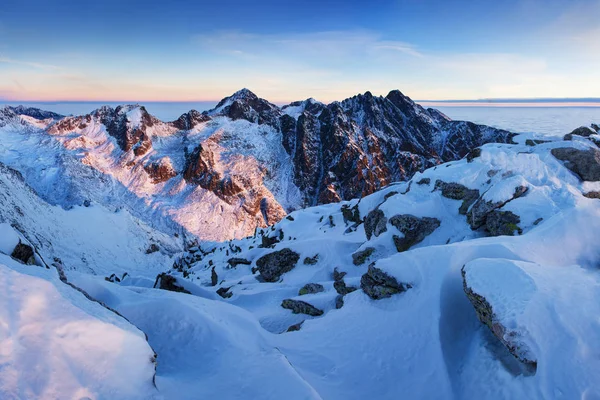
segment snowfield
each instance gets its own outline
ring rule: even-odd
[[[410,181],[393,183],[367,197],[294,211],[274,225],[257,229],[245,238],[218,243],[179,233],[162,218],[179,198],[193,195],[180,183],[168,182],[173,198],[155,215],[156,197],[149,201],[142,194],[145,183],[137,180],[140,205],[136,212],[110,207],[128,195],[110,180],[88,191],[97,201],[63,208],[53,204],[49,183],[67,179],[51,168],[50,158],[60,153],[67,163],[72,154],[63,153],[67,138],[55,137],[43,143],[33,134],[3,130],[7,140],[0,147],[0,156],[12,166],[23,166],[23,175],[0,163],[0,399],[154,399],[367,399],[600,399],[600,249],[600,155],[594,136],[565,139],[524,134],[514,137],[515,144],[485,144],[464,158],[417,172]],[[273,147],[275,132],[266,127],[244,139],[205,127],[187,134],[218,138],[212,149],[221,167],[235,169],[230,157],[277,157],[286,155]],[[103,155],[118,150],[113,138],[88,124],[86,139],[101,144],[92,161],[109,171],[110,163]],[[206,209],[207,204],[179,213],[179,218],[199,218],[221,230],[230,217],[221,217],[224,208]],[[270,192],[293,203],[298,199],[294,186],[280,175],[264,180]],[[165,135],[152,143],[163,154],[171,154],[184,138]],[[13,151],[19,142],[40,159],[39,165],[25,166],[25,150]],[[145,117],[128,108],[128,123],[142,123]],[[296,116],[306,104],[296,104],[283,111]],[[220,121],[242,128],[248,121]],[[83,175],[75,175],[70,184],[79,185]]]
[[[147,342],[143,333],[124,319],[97,303],[90,301],[82,294],[59,280],[56,271],[38,267],[22,265],[5,255],[0,253],[0,360],[0,398],[8,400],[17,399],[57,399],[62,398],[85,399],[157,399],[162,398],[154,386],[154,352]]]

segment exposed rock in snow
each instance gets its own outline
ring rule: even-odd
[[[436,218],[426,217],[419,218],[409,214],[402,215],[396,215],[390,218],[390,224],[399,230],[404,236],[400,237],[396,235],[393,236],[394,243],[398,252],[402,252],[407,250],[414,245],[420,243],[426,237],[435,231],[440,225],[440,221]]]
[[[284,299],[281,305],[283,308],[291,310],[295,314],[305,314],[311,316],[319,316],[323,315],[323,311],[318,309],[312,305],[306,302],[298,300],[288,299]]]
[[[316,283],[309,283],[305,285],[299,290],[298,295],[302,296],[303,295],[319,293],[324,291],[324,289],[323,285]]]
[[[390,297],[395,294],[401,293],[412,287],[410,284],[402,283],[398,282],[396,278],[373,266],[369,266],[367,273],[364,274],[361,279],[361,288],[368,296],[375,300],[377,300]]]
[[[382,211],[378,209],[370,211],[365,218],[364,223],[365,234],[366,234],[368,240],[370,240],[372,236],[378,237],[382,233],[387,231],[386,223],[387,225],[387,219]]]
[[[267,254],[256,260],[257,269],[260,274],[261,278],[268,282],[275,282],[280,279],[281,275],[292,270],[296,265],[300,257],[300,255],[288,248],[284,248],[284,249]]]
[[[585,181],[600,181],[600,150],[593,149],[581,150],[574,148],[566,148],[552,148],[552,154],[558,159],[565,162],[565,166],[575,173],[580,178]]]

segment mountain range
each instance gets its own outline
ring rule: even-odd
[[[27,137],[4,162],[24,173],[40,193],[53,204],[70,207],[92,201],[115,208],[126,207],[135,216],[152,220],[160,229],[193,234],[204,240],[223,240],[251,235],[257,227],[265,227],[282,219],[287,213],[300,208],[366,196],[393,182],[410,179],[415,173],[444,162],[462,158],[472,149],[489,142],[509,143],[515,134],[499,129],[451,119],[435,109],[424,109],[396,89],[384,97],[374,97],[370,92],[326,105],[311,99],[279,107],[257,96],[246,88],[219,102],[214,109],[203,112],[191,110],[174,121],[164,122],[149,114],[143,106],[133,105],[100,108],[87,115],[67,116],[26,107],[6,107],[0,111],[0,123],[16,143],[24,133]]]

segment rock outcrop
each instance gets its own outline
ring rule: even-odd
[[[157,276],[153,287],[156,288],[170,291],[190,294],[191,293],[182,286],[177,283],[177,278],[171,275],[164,273],[162,273]]]
[[[371,265],[368,270],[361,278],[361,287],[365,294],[367,294],[372,299],[377,300],[390,297],[395,294],[401,293],[413,287],[409,283],[399,283],[396,278]]]
[[[295,314],[305,314],[311,316],[319,316],[323,315],[323,311],[306,302],[298,300],[288,299],[284,299],[281,305],[283,308],[291,310]]]
[[[394,243],[399,253],[407,250],[414,245],[419,243],[436,230],[440,226],[440,222],[437,218],[425,217],[419,218],[409,214],[405,214],[403,215],[397,215],[390,218],[390,223],[401,232],[405,236],[401,237],[396,235],[393,236]]]
[[[324,291],[325,290],[323,286],[323,285],[316,283],[309,283],[305,285],[300,289],[298,294],[301,296],[303,295],[319,293]]]
[[[261,257],[256,261],[257,269],[262,279],[267,282],[277,282],[283,274],[292,270],[296,265],[300,257],[300,255],[288,248],[284,249],[267,254]]]
[[[382,233],[387,232],[387,219],[385,215],[382,210],[376,208],[368,213],[364,221],[364,227],[367,240],[370,240],[372,236],[378,237]]]
[[[563,162],[565,166],[579,177],[583,181],[600,181],[600,150],[593,149],[583,150],[567,147],[565,148],[556,148],[551,150],[552,155]]]

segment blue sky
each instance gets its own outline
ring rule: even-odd
[[[103,0],[89,1],[19,0],[0,5],[0,98],[15,100],[53,100],[180,101],[217,100],[242,87],[247,87],[263,97],[279,102],[314,97],[322,101],[338,100],[366,90],[382,95],[396,87],[415,99],[472,99],[485,98],[600,97],[600,0],[577,0],[431,1],[425,0],[319,1],[243,1],[237,0],[203,1],[178,0],[166,2]]]

